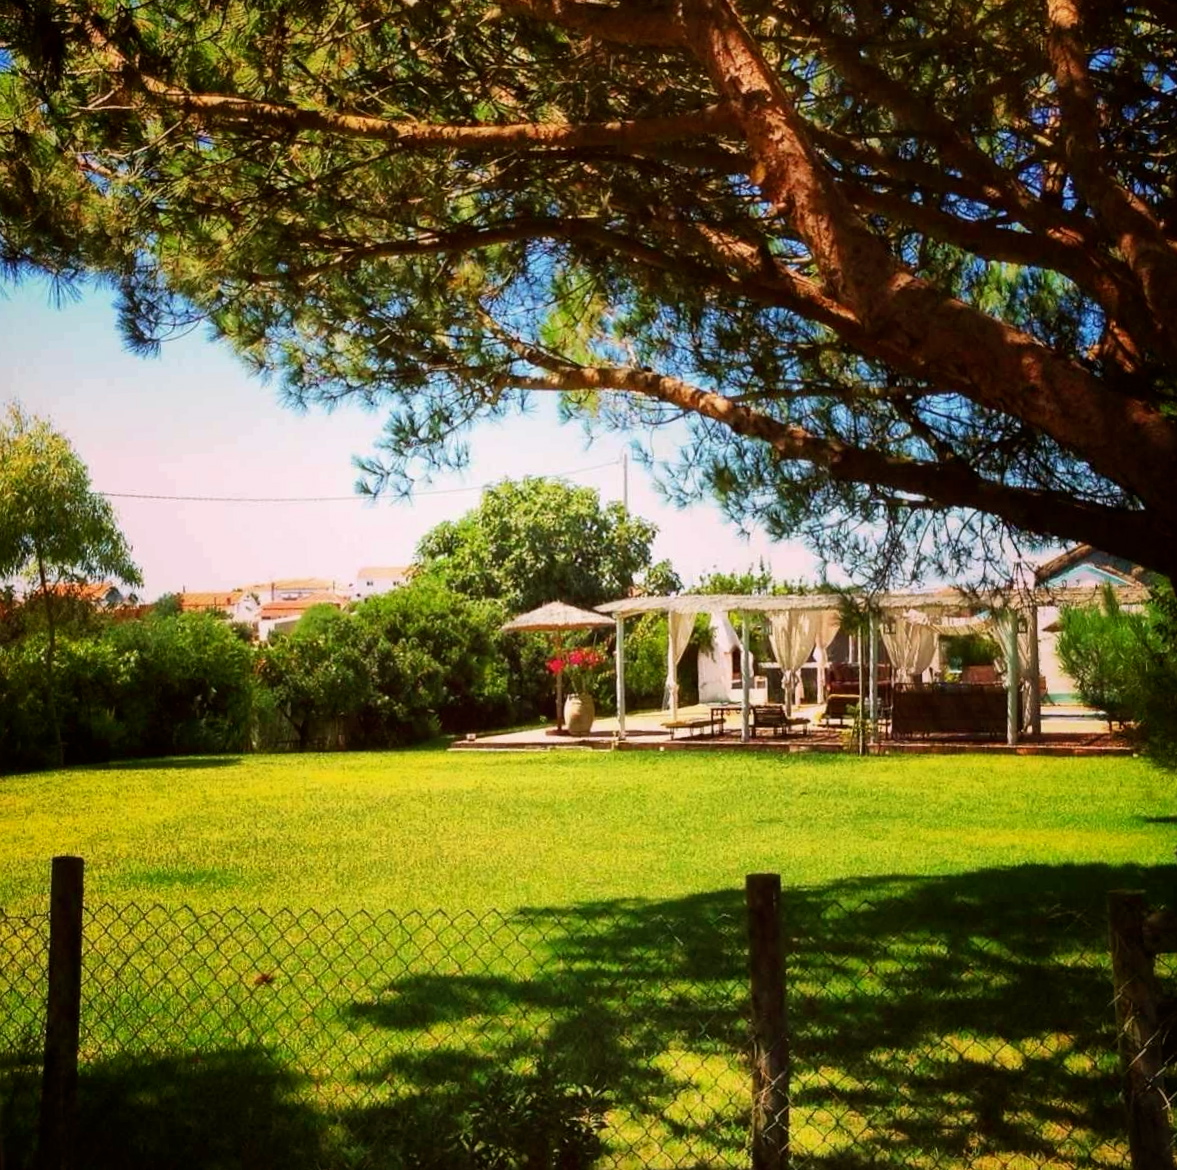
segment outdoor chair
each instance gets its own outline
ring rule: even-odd
[[[805,733],[810,719],[803,717],[790,717],[782,705],[769,704],[751,706],[752,724],[751,730],[753,737],[760,728],[771,729],[774,735],[787,735],[795,726]]]
[[[841,727],[848,719],[853,720],[859,704],[859,697],[857,693],[853,694],[834,693],[828,696],[824,713],[822,717],[825,723],[836,723]]]

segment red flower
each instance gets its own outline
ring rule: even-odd
[[[595,672],[608,661],[603,653],[591,647],[572,649],[564,655],[559,655],[547,661],[547,670],[558,676],[563,676],[563,688],[570,693],[591,694]]]

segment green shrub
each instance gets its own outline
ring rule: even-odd
[[[452,734],[502,725],[512,719],[512,678],[500,628],[507,616],[501,603],[465,597],[428,574],[399,589],[369,599],[357,607],[355,617],[368,638],[376,637],[385,644],[376,686],[388,707],[384,721],[391,731],[390,744],[423,738],[427,725]]]
[[[122,730],[121,754],[144,756],[197,754],[244,750],[248,746],[253,696],[253,651],[224,619],[209,613],[166,615],[113,625],[105,638],[124,666],[114,716]]]
[[[1144,614],[1122,612],[1112,589],[1104,592],[1099,606],[1066,608],[1061,615],[1057,651],[1062,668],[1072,677],[1083,702],[1104,712],[1111,728],[1113,723],[1123,724],[1136,718],[1140,676],[1147,656],[1147,619]]]
[[[602,1153],[605,1103],[601,1094],[591,1088],[562,1083],[546,1066],[529,1077],[499,1074],[491,1078],[463,1118],[461,1145],[465,1157],[456,1158],[474,1170],[587,1170]]]
[[[253,652],[223,620],[202,613],[101,625],[89,632],[58,633],[53,687],[65,758],[67,764],[93,763],[122,758],[238,751],[248,746],[253,693]],[[50,767],[56,762],[55,738],[48,708],[47,680],[43,669],[45,634],[35,628],[20,639],[0,647],[0,772]]]
[[[1170,588],[1160,588],[1142,612],[1124,613],[1110,588],[1105,591],[1099,606],[1065,609],[1061,615],[1057,652],[1064,670],[1075,680],[1081,699],[1105,712],[1110,725],[1132,723],[1149,753],[1167,764],[1177,763],[1177,603]]]

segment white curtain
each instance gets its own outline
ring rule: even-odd
[[[1036,688],[1039,680],[1030,678],[1029,671],[1032,639],[1034,635],[1031,629],[1032,624],[1023,613],[1019,611],[1018,616],[1017,650],[1019,663],[1019,690],[1022,700],[1022,710],[1024,722],[1030,718],[1030,701],[1031,687]],[[1008,622],[1010,618],[1008,614],[993,620],[992,635],[998,646],[1000,658],[1005,668],[1005,681],[1007,688],[1009,677],[1008,652]]]
[[[826,651],[840,629],[840,613],[836,610],[816,611],[817,623],[815,633],[815,645],[814,650],[817,661],[817,702],[824,702],[826,697],[825,692],[826,679],[825,678],[827,659]]]
[[[1030,622],[1019,620],[1019,625],[1017,641],[1020,672],[1024,674],[1030,659],[1030,645],[1031,639]],[[991,635],[997,644],[1002,662],[1007,658],[1008,644],[1008,616],[999,622],[994,621]]]
[[[941,634],[948,636],[975,634],[990,638],[996,645],[1000,660],[1004,664],[1007,657],[1008,639],[1008,616],[1004,613],[979,617],[957,618],[941,618],[935,624]],[[1021,671],[1024,672],[1030,659],[1032,633],[1029,621],[1019,621],[1018,642],[1018,652]]]
[[[678,719],[678,701],[677,666],[688,644],[694,625],[695,613],[670,611],[668,615],[668,643],[666,688],[669,696],[669,703],[672,721]]]
[[[914,679],[923,674],[931,663],[934,656],[937,642],[936,628],[919,615],[913,614],[892,615],[882,625],[881,634],[894,670],[906,681]]]
[[[935,618],[934,625],[939,633],[945,636],[965,636],[973,634],[996,639],[1000,642],[1000,633],[995,633],[994,621],[992,617]]]
[[[796,680],[796,673],[810,656],[815,646],[820,616],[820,611],[789,611],[770,612],[769,618],[771,642],[776,659],[782,670],[782,684],[787,710],[791,711],[793,690]]]

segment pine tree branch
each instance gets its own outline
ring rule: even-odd
[[[1057,85],[1061,127],[1066,158],[1077,188],[1109,233],[1113,243],[1136,278],[1152,314],[1155,337],[1148,340],[1177,357],[1177,343],[1171,327],[1177,296],[1177,241],[1168,237],[1143,200],[1111,178],[1110,162],[1100,140],[1100,115],[1080,34],[1080,12],[1077,0],[1047,0],[1048,32],[1047,43]]]
[[[91,42],[110,67],[156,104],[212,123],[264,127],[285,133],[316,132],[388,142],[404,148],[433,148],[494,152],[525,148],[612,147],[626,149],[731,132],[736,124],[731,112],[719,104],[685,114],[645,119],[576,124],[540,123],[449,125],[379,117],[264,101],[235,94],[197,92],[169,83],[141,70],[91,21],[89,28]],[[113,93],[93,108],[122,108],[118,94]]]
[[[933,463],[894,456],[877,449],[860,448],[775,419],[676,378],[633,367],[587,367],[564,361],[525,346],[527,361],[550,370],[545,377],[510,377],[510,384],[519,389],[557,391],[602,390],[636,393],[720,423],[735,433],[767,443],[779,459],[806,462],[822,468],[836,481],[876,486],[912,496],[912,506],[971,508],[999,516],[1015,527],[1036,533],[1058,535],[1104,547],[1131,548],[1142,564],[1155,560],[1156,527],[1142,511],[1078,500],[1070,493],[1018,487],[986,479],[957,458]]]
[[[805,241],[819,269],[827,293],[850,312],[859,348],[882,357],[892,366],[935,385],[951,386],[978,404],[1023,420],[1049,435],[1067,450],[1083,452],[1093,470],[1148,502],[1164,507],[1168,489],[1152,469],[1177,465],[1177,425],[1149,402],[1108,394],[1103,384],[1076,361],[1061,358],[1028,334],[949,296],[893,261],[884,242],[869,230],[815,153],[804,122],[727,0],[691,0],[690,42],[721,94],[736,112],[758,166],[752,173],[765,195]],[[1129,455],[1114,434],[1133,433],[1140,440],[1137,451]]]

